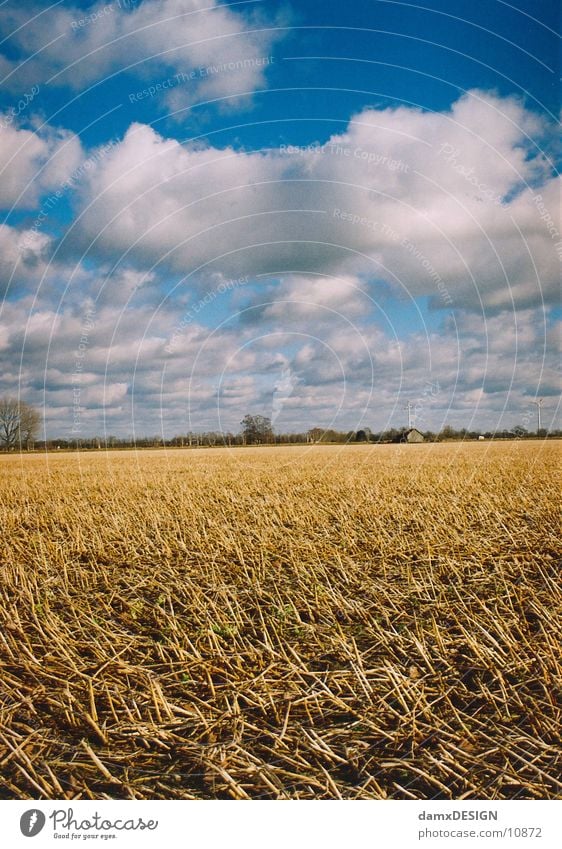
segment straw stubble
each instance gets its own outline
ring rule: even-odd
[[[557,531],[557,445],[519,442],[478,445],[366,446],[87,453],[1,457],[0,789],[2,798],[126,799],[553,798],[562,795],[559,546]]]

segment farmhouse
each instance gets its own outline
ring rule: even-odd
[[[415,428],[410,428],[401,435],[400,442],[407,443],[420,443],[425,441],[423,434]]]

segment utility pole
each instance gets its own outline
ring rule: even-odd
[[[537,423],[538,421],[537,430],[537,435],[541,434],[540,433],[541,427],[541,409],[544,399],[540,397],[540,399],[530,402],[537,406]]]
[[[412,409],[413,405],[411,401],[408,401],[406,407],[404,408],[408,410],[408,429],[411,429],[413,425],[412,424]]]

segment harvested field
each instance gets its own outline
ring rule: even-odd
[[[0,735],[0,794],[2,798],[71,799],[287,798],[298,799],[554,798],[562,796],[559,543],[557,510],[559,443],[510,443],[194,450],[1,456]]]

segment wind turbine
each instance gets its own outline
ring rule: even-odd
[[[411,401],[408,401],[406,406],[407,407],[403,408],[408,410],[408,429],[410,429],[413,427],[412,422],[412,411],[413,405]]]
[[[540,397],[538,400],[530,402],[537,406],[537,419],[538,423],[537,430],[537,436],[540,432],[541,428],[541,410],[544,399]]]

